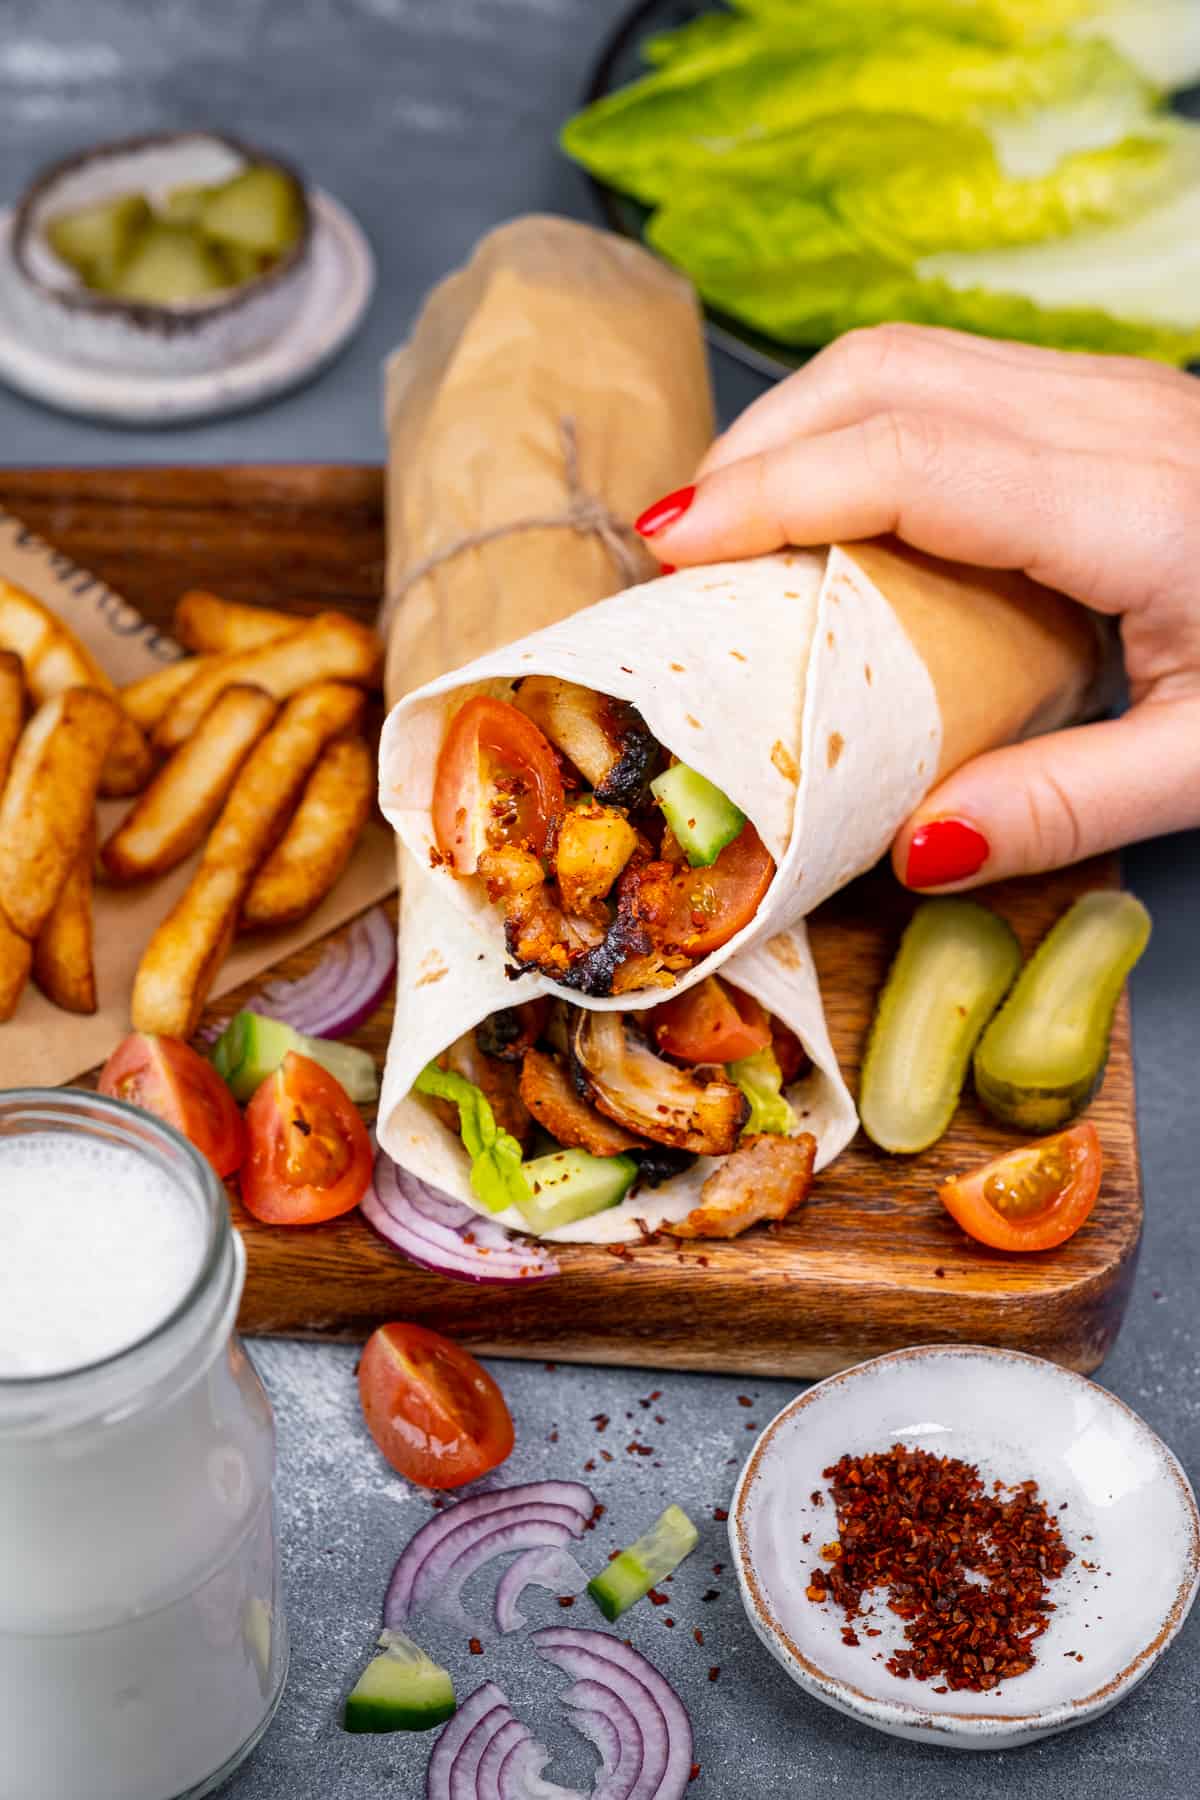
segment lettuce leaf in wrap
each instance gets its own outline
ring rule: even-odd
[[[457,1073],[429,1063],[412,1083],[416,1092],[450,1102],[457,1107],[463,1144],[471,1160],[470,1187],[482,1206],[489,1212],[500,1212],[529,1198],[528,1185],[522,1171],[523,1152],[518,1141],[497,1125],[491,1105],[480,1089]]]

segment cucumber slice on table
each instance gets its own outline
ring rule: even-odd
[[[975,1042],[1020,970],[1022,952],[1007,922],[975,902],[946,898],[927,901],[918,906],[906,930],[877,1005],[861,1076],[859,1104],[862,1126],[874,1143],[891,1153],[910,1154],[924,1149],[942,1137],[955,1111]]]
[[[697,1545],[698,1533],[688,1516],[675,1504],[667,1508],[649,1531],[618,1555],[599,1575],[589,1582],[587,1591],[610,1623],[672,1572]]]
[[[382,1653],[372,1659],[347,1699],[344,1715],[345,1730],[358,1733],[432,1729],[452,1716],[457,1708],[451,1677],[446,1670],[432,1661],[414,1642],[399,1632],[388,1630],[381,1635]]]
[[[286,1024],[244,1009],[233,1017],[211,1050],[211,1062],[239,1102],[248,1101],[262,1083],[281,1066],[289,1050],[309,1057],[337,1079],[351,1100],[361,1104],[375,1100],[379,1092],[379,1074],[374,1060],[366,1050],[332,1040],[308,1037]]]
[[[523,1168],[530,1195],[517,1203],[532,1232],[541,1234],[620,1204],[638,1175],[638,1164],[628,1155],[597,1157],[579,1149],[563,1149],[524,1163]]]
[[[1005,1004],[986,1029],[974,1055],[975,1090],[986,1108],[1002,1121],[1032,1133],[1055,1131],[1084,1107],[1099,1084],[1107,1059],[1113,1014],[1124,983],[1147,943],[1152,925],[1146,908],[1129,893],[1104,891],[1084,895],[1055,924],[1023,970]]]
[[[661,807],[672,832],[692,866],[711,866],[724,848],[738,836],[746,822],[746,817],[721,790],[696,771],[678,762],[655,778],[649,786]]]
[[[44,235],[57,256],[89,281],[92,268],[115,272],[127,256],[137,236],[150,221],[151,211],[144,195],[133,193],[57,215],[46,223]]]
[[[279,254],[293,245],[301,229],[301,196],[296,182],[282,169],[266,165],[250,165],[228,181],[210,191],[198,211],[198,223],[207,236],[219,242],[234,244],[259,253]]]

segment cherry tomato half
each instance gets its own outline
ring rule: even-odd
[[[392,1323],[376,1330],[366,1344],[358,1371],[361,1404],[371,1435],[388,1463],[416,1485],[438,1489],[455,1488],[475,1480],[508,1458],[515,1441],[511,1417],[499,1386],[466,1349],[417,1324]]]
[[[696,959],[721,947],[754,917],[775,873],[775,864],[753,825],[747,821],[736,838],[721,851],[715,863],[708,867],[681,867],[673,877],[670,916],[655,928],[656,941],[674,943]]]
[[[453,718],[437,762],[432,809],[434,833],[439,850],[459,876],[475,873],[480,852],[491,844],[526,845],[540,855],[545,852],[554,823],[565,810],[564,790],[558,761],[548,740],[534,722],[510,703],[480,695],[467,702]]]
[[[1103,1162],[1097,1131],[1091,1122],[1084,1122],[1060,1134],[1011,1151],[969,1175],[953,1179],[939,1188],[939,1197],[961,1227],[982,1244],[1009,1251],[1039,1251],[1053,1248],[1070,1238],[1091,1214],[1100,1190]]]
[[[647,1019],[657,1045],[666,1053],[692,1063],[728,1063],[750,1056],[772,1044],[770,1017],[753,997],[711,976],[684,993],[651,1010]]]
[[[150,1112],[179,1130],[206,1158],[222,1179],[242,1166],[247,1140],[242,1117],[230,1091],[210,1063],[184,1042],[174,1038],[140,1033],[126,1037],[106,1062],[99,1078],[98,1091]]]
[[[239,1181],[244,1204],[255,1217],[269,1224],[306,1225],[325,1221],[354,1209],[370,1184],[373,1162],[369,1137],[359,1113],[338,1081],[311,1059],[290,1051],[281,1066],[258,1087],[248,1106],[249,1153]]]

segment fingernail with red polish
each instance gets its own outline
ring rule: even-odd
[[[940,887],[967,879],[976,874],[986,861],[990,852],[989,840],[977,829],[962,819],[947,818],[932,820],[915,831],[910,842],[905,877],[908,886],[919,889]]]
[[[690,507],[696,491],[694,485],[689,485],[673,492],[660,499],[640,515],[635,522],[635,529],[643,536],[652,537],[676,522]]]
[[[677,570],[677,565],[666,563],[661,563],[659,573],[663,576],[674,574]]]

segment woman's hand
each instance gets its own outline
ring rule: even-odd
[[[692,487],[659,501],[637,524],[667,565],[708,562],[891,532],[923,551],[992,568],[1019,569],[1101,612],[1119,617],[1132,703],[1127,714],[985,754],[943,780],[898,834],[892,852],[897,874],[914,888],[953,887],[1056,867],[1146,836],[1200,824],[1200,381],[1150,362],[1058,353],[928,328],[894,325],[848,334],[756,403],[713,445]]]

